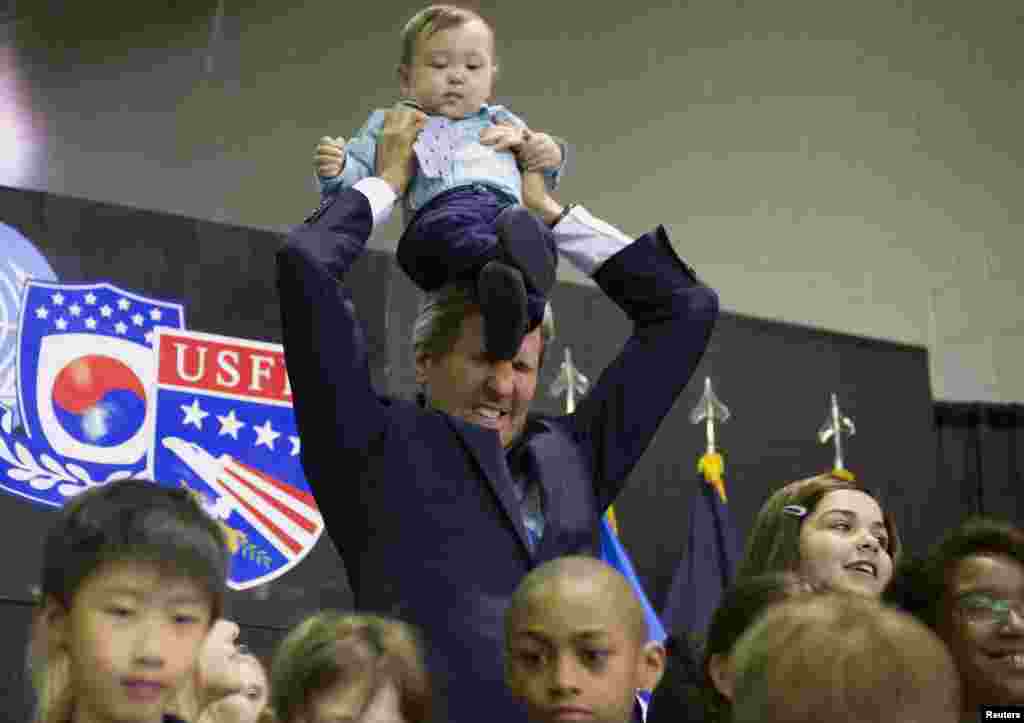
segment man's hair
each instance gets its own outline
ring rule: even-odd
[[[412,337],[415,359],[427,356],[437,359],[452,351],[461,334],[464,319],[474,313],[480,312],[480,302],[473,286],[463,283],[450,283],[433,292],[428,292],[423,295],[418,314],[413,327]],[[542,342],[540,361],[542,365],[546,348],[555,338],[554,318],[550,302],[545,305],[544,317],[540,325]]]
[[[963,559],[974,556],[997,555],[1008,557],[1024,567],[1024,531],[1007,522],[987,517],[978,516],[970,518],[946,534],[923,556],[910,560],[899,566],[890,589],[886,591],[885,598],[913,615],[933,629],[940,628],[940,612],[945,599],[951,571]]]
[[[392,682],[398,691],[400,709],[406,723],[424,723],[430,718],[432,699],[431,684],[424,661],[419,636],[411,626],[398,620],[366,614],[346,614],[328,610],[314,614],[293,628],[281,643],[274,657],[270,677],[270,704],[279,723],[289,723],[305,713],[318,695],[338,683],[351,684],[367,681],[371,692],[367,704],[381,685]]]
[[[492,27],[478,12],[449,4],[437,4],[426,7],[411,18],[405,25],[401,34],[401,65],[411,65],[415,54],[417,40],[421,38],[428,38],[438,32],[463,25],[474,20],[482,22],[491,31],[492,47],[494,42],[494,32]],[[496,53],[496,48],[492,48],[492,54]]]
[[[821,721],[875,723],[902,720],[931,720],[934,715],[949,712],[948,721],[956,721],[959,715],[959,682],[951,656],[935,634],[911,616],[861,596],[845,594],[822,594],[793,599],[774,606],[740,639],[732,656],[735,672],[735,697],[732,720],[736,723],[817,723]]]
[[[223,608],[229,564],[229,551],[221,528],[186,490],[167,488],[147,480],[127,479],[88,489],[66,504],[44,540],[41,603],[52,597],[69,610],[75,594],[85,579],[105,564],[131,561],[153,563],[164,569],[169,576],[187,578],[198,584],[211,598],[211,621],[220,616]]]
[[[825,474],[789,483],[775,492],[761,507],[748,538],[745,554],[737,570],[737,579],[773,572],[797,571],[800,564],[800,532],[804,520],[811,516],[822,499],[831,491],[850,490],[862,492],[878,500],[877,496],[857,481],[845,479],[833,474]],[[902,546],[895,521],[880,502],[889,543],[888,551],[894,562],[899,560]],[[792,506],[802,508],[803,514],[793,514],[785,509]]]
[[[738,640],[769,607],[798,595],[810,592],[812,586],[796,573],[769,573],[739,580],[726,591],[712,617],[703,649],[702,664],[702,700],[707,714],[706,721],[728,720],[729,701],[719,692],[710,676],[710,663],[712,655],[730,656]]]

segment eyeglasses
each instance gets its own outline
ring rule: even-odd
[[[1019,620],[1024,620],[1024,600],[1013,600],[997,598],[985,593],[968,593],[958,598],[957,603],[964,616],[968,621],[981,626],[1003,626],[1009,622],[1011,610],[1016,613]]]

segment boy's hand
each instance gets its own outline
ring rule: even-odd
[[[552,137],[544,133],[534,133],[527,130],[522,144],[518,147],[517,156],[520,165],[524,172],[548,170],[557,168],[562,162],[562,154],[560,146]]]
[[[325,136],[321,138],[315,150],[313,164],[318,176],[325,178],[332,178],[340,175],[344,167],[345,155],[345,139],[341,137],[333,138]]]

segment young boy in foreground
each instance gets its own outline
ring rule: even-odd
[[[662,676],[666,654],[660,643],[648,641],[648,631],[643,609],[626,578],[605,563],[595,558],[570,556],[549,561],[530,572],[516,590],[506,617],[506,680],[513,695],[525,704],[534,723],[552,723],[584,719],[600,723],[628,723],[637,719],[636,694],[639,689],[653,690]]]

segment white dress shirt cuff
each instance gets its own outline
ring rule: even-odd
[[[592,276],[606,260],[634,241],[611,225],[593,216],[582,206],[576,205],[553,229],[556,245],[560,253],[576,267],[588,276]]]
[[[398,198],[390,184],[378,177],[367,177],[354,184],[353,188],[361,192],[368,199],[373,217],[373,224],[374,228],[388,221]]]

